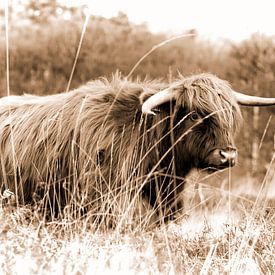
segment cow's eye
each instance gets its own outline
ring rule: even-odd
[[[198,121],[196,120],[200,119],[200,115],[198,113],[194,112],[190,114],[190,119],[193,121]]]

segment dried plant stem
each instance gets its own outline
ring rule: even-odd
[[[66,90],[67,93],[70,89],[70,87],[73,76],[76,66],[76,65],[80,52],[84,37],[89,20],[90,16],[90,11],[89,11],[86,16],[83,26],[79,43],[76,54],[73,65],[69,79]]]
[[[7,96],[11,95],[10,94],[10,89],[9,72],[9,1],[7,0],[5,2],[5,31],[6,49],[6,80]]]
[[[163,41],[158,44],[153,46],[147,53],[142,56],[134,66],[126,77],[126,79],[130,77],[143,60],[146,58],[153,52],[157,49],[175,40],[188,37],[192,37],[196,35],[191,33],[189,34],[184,34],[172,37],[164,41]]]

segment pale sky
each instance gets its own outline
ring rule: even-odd
[[[154,32],[162,32],[171,31],[177,34],[181,33],[185,30],[196,28],[200,35],[210,39],[225,38],[233,39],[238,41],[247,37],[252,33],[258,32],[270,35],[275,35],[275,0],[180,0],[94,0],[90,1],[86,0],[60,0],[64,3],[72,5],[83,3],[88,4],[93,14],[108,17],[114,16],[120,11],[126,13],[131,21],[138,23],[146,22],[150,30]]]

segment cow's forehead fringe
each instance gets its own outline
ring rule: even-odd
[[[177,95],[177,105],[186,108],[191,111],[195,111],[201,113],[205,115],[210,115],[214,117],[221,127],[230,127],[237,126],[242,120],[242,118],[239,106],[234,97],[230,86],[227,81],[222,80],[215,76],[211,74],[199,74],[179,79],[174,89],[178,90]]]

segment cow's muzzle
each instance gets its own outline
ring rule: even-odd
[[[221,170],[229,167],[233,167],[236,163],[237,159],[237,149],[233,147],[227,147],[225,148],[217,148],[210,152],[207,158],[207,165],[209,170]]]

